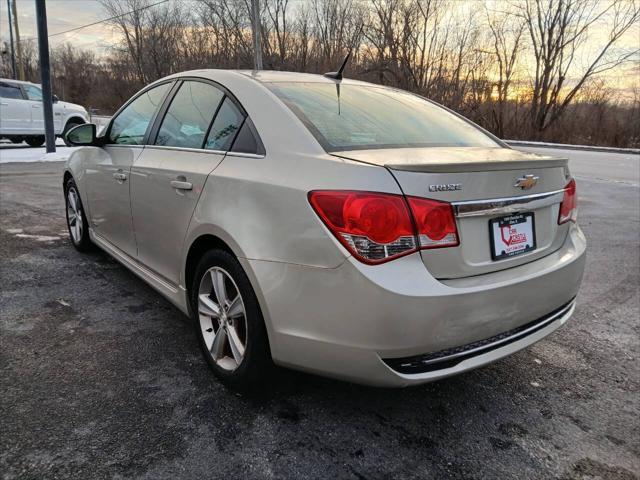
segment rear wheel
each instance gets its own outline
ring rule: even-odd
[[[191,305],[201,348],[206,360],[218,378],[229,387],[245,390],[258,385],[271,368],[272,364],[264,321],[254,292],[246,275],[238,261],[228,252],[221,250],[211,250],[204,255],[197,266],[191,289]]]
[[[25,140],[28,145],[32,147],[39,147],[43,145],[45,141],[45,137],[43,136],[33,136],[29,137],[26,137]]]
[[[71,240],[73,245],[78,251],[85,252],[90,251],[93,246],[89,236],[89,232],[88,223],[80,196],[76,184],[72,178],[67,181],[65,188],[65,196],[67,224]]]
[[[14,144],[18,144],[23,142],[23,138],[21,137],[11,137],[9,140]]]

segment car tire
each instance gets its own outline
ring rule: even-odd
[[[15,144],[19,144],[23,142],[25,140],[21,137],[13,137],[9,139],[11,143]]]
[[[43,145],[45,141],[45,137],[43,136],[34,136],[30,137],[25,137],[25,142],[31,147],[39,147]]]
[[[76,126],[84,124],[85,123],[78,120],[76,120],[72,119],[67,122],[62,133],[62,138],[64,141],[66,146],[72,146],[71,144],[67,142],[66,136],[67,134],[71,129],[76,127]]]
[[[214,249],[204,254],[197,265],[190,290],[191,311],[202,351],[207,362],[217,377],[228,387],[242,391],[251,390],[261,385],[264,380],[269,377],[273,366],[265,324],[255,293],[243,268],[234,256],[224,250]]]
[[[72,177],[66,182],[64,191],[65,195],[65,206],[67,225],[71,241],[74,247],[81,252],[87,252],[93,250],[93,244],[90,239],[89,232],[88,221],[83,206],[77,186]]]

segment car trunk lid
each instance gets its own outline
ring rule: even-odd
[[[558,225],[557,221],[563,190],[569,179],[567,160],[522,152],[508,148],[481,148],[473,147],[453,148],[435,147],[424,148],[364,150],[340,152],[332,155],[385,167],[392,173],[405,195],[444,201],[453,203],[460,242],[458,247],[438,248],[421,251],[422,258],[430,273],[439,279],[460,278],[492,272],[524,264],[545,256],[560,248],[568,232],[568,224]],[[495,258],[496,252],[501,253],[501,233],[508,223],[528,221],[535,240],[535,248],[520,254]],[[530,188],[525,189],[515,186],[518,180],[529,178],[536,181],[520,181]],[[498,222],[493,227],[491,220]],[[523,219],[519,214],[527,214]]]

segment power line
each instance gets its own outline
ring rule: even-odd
[[[61,35],[82,29],[120,18],[127,15],[150,8],[166,3],[171,0],[162,0],[158,2],[153,4],[152,4],[117,15],[104,19],[91,23],[60,32],[53,33],[48,36],[49,38]]]

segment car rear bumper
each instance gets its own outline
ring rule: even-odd
[[[566,322],[573,312],[574,302],[584,271],[586,242],[579,227],[572,225],[562,249],[528,264],[493,273],[441,282],[430,275],[417,253],[382,265],[367,266],[351,258],[335,269],[317,268],[291,264],[240,259],[256,288],[267,325],[274,362],[281,365],[355,382],[381,386],[402,386],[432,381],[487,364],[535,343]],[[450,355],[462,351],[458,362]],[[438,358],[445,358],[448,362],[433,362]],[[416,363],[411,369],[405,364]]]

